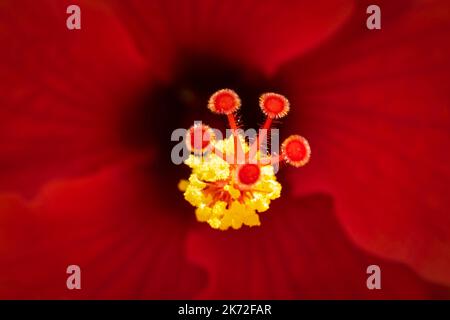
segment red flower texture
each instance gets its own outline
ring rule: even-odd
[[[78,1],[82,14],[82,29],[70,31],[66,26],[68,0],[0,1],[1,81],[0,108],[0,299],[78,299],[297,298],[450,298],[450,170],[450,99],[449,60],[450,4],[444,0],[377,1],[382,10],[382,30],[370,31],[365,25],[367,1],[340,0],[294,1],[215,1],[197,0],[175,1]],[[286,137],[298,131],[307,138],[313,151],[309,164],[300,170],[284,167],[279,174],[282,194],[261,217],[261,226],[220,232],[196,221],[194,212],[177,190],[177,182],[187,176],[184,168],[171,164],[171,130],[190,127],[194,120],[203,120],[213,128],[221,128],[220,117],[209,117],[208,97],[220,88],[233,88],[242,98],[242,125],[255,128],[262,120],[256,116],[258,96],[263,92],[278,92],[289,98],[291,106],[280,132]],[[73,264],[81,266],[82,290],[66,289],[66,267]],[[375,263],[382,271],[382,290],[368,290],[366,268]]]

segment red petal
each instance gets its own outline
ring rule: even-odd
[[[191,215],[182,216],[183,211],[171,204],[170,197],[160,194],[157,185],[152,185],[144,178],[148,176],[143,168],[130,169],[128,164],[106,169],[92,177],[50,185],[31,203],[26,203],[19,198],[0,196],[0,299],[69,298],[95,299],[120,298],[126,299],[151,298],[190,298],[203,286],[206,279],[201,271],[187,262],[184,257],[184,241]],[[66,285],[66,268],[73,264],[81,266],[81,290],[67,290]]]
[[[45,181],[95,169],[98,165],[114,159],[119,152],[116,123],[119,111],[128,97],[141,79],[146,66],[124,31],[112,14],[101,6],[81,1],[81,30],[69,31],[66,27],[66,9],[69,4],[63,1],[45,1],[8,1],[0,6],[0,42],[6,44],[0,52],[1,61],[0,78],[1,91],[0,98],[0,191],[18,191],[31,195]]]
[[[125,2],[117,1],[117,11],[135,35],[137,41],[154,62],[160,65],[170,65],[173,58],[185,50],[223,56],[234,59],[251,66],[255,66],[267,72],[272,72],[282,63],[314,47],[334,32],[349,15],[353,7],[353,0],[285,1],[243,1],[239,0],[221,1],[189,0],[179,1],[154,1],[134,0]]]
[[[333,214],[332,205],[329,197],[319,195],[295,200],[284,195],[284,199],[275,202],[269,211],[263,214],[261,227],[250,229],[241,229],[235,232],[218,232],[205,226],[190,236],[188,243],[188,253],[193,261],[209,270],[209,285],[200,297],[208,299],[335,299],[350,298],[354,299],[425,298],[450,296],[450,289],[432,285],[423,281],[406,267],[366,253],[355,247],[341,230],[339,223]],[[381,269],[381,282],[382,290],[369,290],[366,285],[368,276],[366,272],[368,266],[373,264],[379,265]]]
[[[297,194],[319,190],[331,192],[336,202],[337,213],[345,228],[356,242],[370,251],[408,264],[428,279],[450,284],[450,166],[450,94],[450,43],[447,38],[450,32],[449,1],[417,1],[414,6],[402,6],[387,1],[381,3],[383,18],[381,31],[366,31],[360,16],[349,24],[347,32],[330,44],[307,58],[288,67],[292,93],[296,91],[296,97],[290,99],[299,110],[297,127],[310,141],[312,152],[310,164],[301,171],[292,171],[292,181]]]

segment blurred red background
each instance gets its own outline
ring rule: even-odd
[[[443,0],[376,0],[382,11],[382,29],[371,31],[366,28],[366,8],[372,1],[336,0],[257,1],[243,0],[116,1],[0,0],[0,298],[7,299],[117,299],[269,298],[280,299],[401,299],[405,298],[448,299],[450,295],[450,78],[450,2]],[[171,130],[190,127],[194,120],[202,120],[214,127],[222,127],[224,120],[210,115],[205,105],[210,94],[224,87],[235,89],[243,100],[242,119],[246,127],[255,127],[262,122],[256,100],[263,91],[278,91],[291,99],[292,111],[280,127],[283,136],[299,132],[309,139],[313,152],[310,164],[301,170],[284,167],[278,176],[283,186],[282,197],[274,201],[269,211],[261,215],[262,226],[221,233],[195,221],[194,211],[177,189],[178,180],[187,177],[187,170],[170,162]],[[366,267],[374,263],[382,267],[382,290],[366,289]],[[66,289],[66,268],[73,263],[82,269],[82,290]],[[81,30],[66,29],[66,7],[72,3],[81,7]]]

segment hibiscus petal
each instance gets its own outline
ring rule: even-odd
[[[334,299],[350,298],[355,299],[426,298],[450,296],[450,290],[429,284],[422,280],[406,267],[366,253],[354,246],[347,238],[333,212],[333,207],[330,198],[324,195],[316,195],[305,198],[293,199],[286,196],[275,202],[268,213],[264,214],[261,227],[233,232],[217,232],[205,226],[192,233],[188,239],[188,253],[191,260],[206,268],[209,273],[208,287],[202,293],[201,298],[212,299]],[[366,285],[367,275],[367,267],[373,264],[381,267],[382,290],[369,290]]]
[[[249,0],[213,1],[197,0],[155,1],[134,0],[125,2],[116,0],[117,13],[135,35],[136,40],[155,64],[168,67],[174,58],[184,58],[176,56],[185,51],[200,53],[204,52],[214,55],[219,55],[234,59],[249,66],[254,66],[268,73],[273,72],[282,63],[314,47],[335,32],[351,13],[354,1],[350,0],[288,1],[259,1]]]
[[[94,170],[98,165],[114,159],[120,151],[117,141],[116,119],[128,96],[142,80],[145,64],[125,32],[108,9],[88,1],[80,1],[81,11],[81,30],[69,31],[66,26],[66,8],[73,2],[67,1],[2,1],[0,13],[0,41],[3,45],[0,54],[2,65],[0,72],[1,85],[0,104],[0,191],[16,191],[32,196],[38,187],[47,180]]]
[[[31,204],[19,198],[10,196],[0,196],[0,298],[7,299],[65,298],[98,299],[120,298],[125,299],[156,298],[190,298],[204,285],[206,278],[202,271],[184,259],[184,242],[186,231],[189,227],[189,220],[182,216],[178,207],[171,205],[170,198],[158,193],[158,186],[142,177],[148,177],[143,166],[135,166],[134,161],[107,168],[90,177],[48,185]],[[81,290],[67,290],[66,285],[66,268],[70,265],[79,265],[81,269]]]
[[[450,167],[450,79],[450,45],[448,38],[450,31],[450,6],[448,1],[417,1],[402,5],[386,1],[379,4],[382,9],[382,31],[365,30],[364,22],[359,15],[348,26],[348,30],[327,46],[287,67],[286,80],[291,86],[293,104],[299,108],[296,126],[310,141],[312,148],[311,164],[302,171],[292,172],[291,178],[297,194],[319,191],[331,192],[336,202],[337,213],[345,228],[356,242],[367,250],[408,264],[426,278],[450,285]],[[360,11],[364,10],[366,3],[362,2]]]

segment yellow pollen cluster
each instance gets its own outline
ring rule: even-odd
[[[260,226],[260,221],[258,213],[266,211],[269,207],[271,200],[280,197],[281,185],[277,182],[272,164],[260,165],[260,176],[257,182],[250,186],[241,187],[235,177],[236,165],[231,164],[213,152],[203,156],[190,155],[184,162],[193,170],[188,180],[182,180],[179,184],[179,189],[184,192],[185,199],[195,207],[197,220],[201,222],[206,222],[214,229],[226,230],[231,227],[239,230],[243,225],[252,226]],[[224,154],[233,154],[235,149],[233,136],[226,139],[212,142],[214,148]],[[244,152],[248,151],[249,147],[242,136],[238,136]]]

